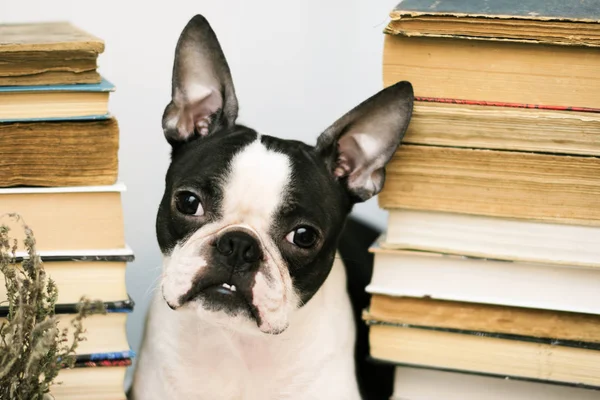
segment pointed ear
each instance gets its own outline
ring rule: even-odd
[[[206,19],[200,15],[196,15],[188,23],[181,34],[176,47],[172,81],[172,100],[164,111],[162,123],[166,139],[173,145],[185,142],[197,136],[205,136],[225,127],[234,126],[238,112],[238,105],[229,67],[216,36]]]
[[[402,81],[381,91],[365,101],[343,116],[326,130],[318,139],[316,149],[323,158],[334,177],[342,182],[355,202],[365,201],[380,192],[383,186],[385,175],[385,167],[399,146],[411,119],[414,97],[412,85],[408,82]]]

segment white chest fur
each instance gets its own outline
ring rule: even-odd
[[[313,298],[292,317],[289,329],[277,336],[259,333],[252,335],[241,334],[220,326],[209,325],[189,314],[171,311],[160,297],[155,299],[151,309],[144,340],[134,379],[133,400],[177,399],[208,400],[360,400],[354,370],[355,329],[346,284],[345,271],[341,261],[337,258],[329,277]]]

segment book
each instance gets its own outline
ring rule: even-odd
[[[119,359],[95,360],[81,361],[78,359],[75,363],[74,368],[103,367],[126,366],[132,365],[132,361],[131,358],[121,358]]]
[[[487,376],[477,374],[421,368],[406,366],[397,366],[395,373],[394,393],[391,400],[431,400],[435,399],[452,400],[563,400],[597,400],[600,395],[599,391],[561,385],[547,385],[539,382]]]
[[[556,0],[526,0],[517,2],[504,0],[470,2],[450,0],[403,0],[390,14],[391,20],[386,29],[386,33],[414,36],[446,37],[472,39],[508,41],[518,41],[564,45],[591,46],[596,47],[600,46],[600,1],[594,0],[571,2]]]
[[[416,101],[409,126],[402,143],[406,144],[466,148],[476,148],[558,154],[587,155],[600,156],[600,113],[501,106],[443,102],[438,99],[429,99],[432,101]]]
[[[126,400],[124,386],[124,382],[128,366],[126,365],[118,366],[106,366],[64,369],[59,372],[55,382],[50,389],[53,399],[58,400]]]
[[[530,104],[549,107],[575,107],[600,110],[600,76],[597,72],[600,67],[600,52],[595,48],[576,46],[559,46],[539,44],[518,43],[423,37],[408,37],[397,35],[386,35],[384,40],[383,71],[384,87],[405,79],[412,83],[416,97],[427,97]]]
[[[600,314],[600,303],[596,300],[600,281],[600,272],[598,268],[579,267],[537,263],[502,261],[423,252],[383,249],[375,246],[371,249],[375,253],[372,280],[366,288],[368,293],[392,296],[429,297],[435,299],[511,306],[594,314]]]
[[[564,156],[523,152],[429,146],[402,145],[386,167],[386,183],[379,195],[379,206],[389,209],[398,208],[450,212],[530,220],[545,222],[600,226],[600,158],[583,156]]]
[[[555,345],[535,342],[507,339],[476,335],[388,325],[370,325],[370,351],[373,358],[393,363],[414,366],[429,366],[436,368],[493,375],[567,384],[593,388],[600,388],[600,351],[577,347]]]
[[[90,355],[101,353],[110,353],[129,354],[130,348],[127,340],[126,329],[126,323],[128,315],[133,310],[133,303],[129,300],[117,302],[104,302],[108,312],[105,314],[93,314],[88,316],[82,321],[85,339],[79,343],[75,353],[78,356],[89,355],[82,360],[97,360],[101,357],[91,357]],[[73,338],[72,336],[73,328],[70,324],[71,320],[76,316],[77,308],[77,304],[62,304],[55,307],[56,315],[59,329],[68,328],[67,344],[72,343]],[[5,306],[0,309],[0,323],[4,322],[8,311]]]
[[[104,41],[82,30],[67,22],[45,22],[38,23],[0,24],[0,86],[21,85],[55,85],[85,83],[99,83],[101,79],[96,70],[98,55],[104,51]]]
[[[57,303],[77,303],[84,296],[90,299],[101,299],[105,301],[117,301],[127,297],[127,291],[125,281],[125,273],[127,262],[134,261],[134,255],[130,248],[101,251],[92,250],[66,253],[54,252],[40,252],[39,256],[43,262],[45,272],[55,283],[59,289]],[[0,304],[6,300],[7,294],[5,285],[0,285]],[[24,258],[20,256],[15,259],[18,264]],[[0,281],[3,276],[0,272]]]
[[[87,186],[38,188],[28,187],[8,188],[0,189],[0,222],[5,223],[11,229],[10,236],[19,240],[19,250],[24,250],[23,244],[24,234],[20,223],[8,217],[8,213],[18,213],[33,231],[38,252],[55,251],[66,253],[78,250],[90,250],[99,251],[125,248],[123,213],[121,202],[121,193],[126,189],[123,183],[107,186]]]
[[[85,365],[89,363],[95,363],[99,365],[109,365],[111,361],[115,361],[115,366],[120,361],[126,360],[130,360],[135,357],[135,353],[131,350],[127,350],[127,351],[109,352],[86,354],[80,355],[76,355],[76,365]]]
[[[15,186],[85,186],[110,185],[116,183],[118,171],[119,127],[115,118],[86,121],[19,122],[0,124],[0,183],[0,187]]]
[[[600,267],[600,231],[599,227],[534,222],[526,220],[509,219],[463,214],[421,210],[391,209],[389,213],[385,238],[378,243],[383,248],[392,249],[419,250],[475,257],[514,261],[522,261],[577,266]]]
[[[55,85],[51,86],[8,86],[0,87],[0,121],[5,120],[10,121],[27,120],[31,118],[41,119],[92,116],[104,115],[108,113],[108,107],[109,93],[115,90],[115,86],[106,79],[102,79],[100,83],[94,84]]]
[[[467,334],[550,344],[555,345],[586,348],[600,350],[600,315],[594,315],[537,309],[440,300],[428,298],[398,297],[379,295],[373,295],[369,309],[364,311],[362,318],[370,325],[381,324]]]

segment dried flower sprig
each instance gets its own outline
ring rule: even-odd
[[[0,400],[42,400],[51,399],[50,387],[55,381],[61,368],[72,368],[76,360],[76,351],[79,343],[84,340],[83,320],[90,314],[107,312],[102,301],[92,301],[82,298],[78,308],[78,313],[71,321],[71,330],[67,326],[59,330],[57,318],[54,311],[58,296],[58,289],[53,280],[46,275],[42,261],[36,250],[36,243],[33,232],[17,214],[5,214],[20,224],[25,234],[24,245],[27,255],[19,262],[16,255],[18,244],[17,240],[9,236],[10,230],[7,225],[0,225],[0,272],[4,277],[7,294],[7,301],[0,304],[8,309],[6,320],[0,324]]]

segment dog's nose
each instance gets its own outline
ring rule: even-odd
[[[224,234],[217,240],[216,245],[217,251],[227,259],[227,263],[236,270],[243,270],[251,268],[263,256],[259,245],[256,239],[249,234],[242,231],[231,231]]]

